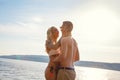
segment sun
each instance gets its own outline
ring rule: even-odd
[[[84,32],[83,35],[85,39],[90,41],[91,42],[95,42],[95,41],[99,42],[103,42],[107,41],[108,43],[108,41],[113,39],[113,38],[116,33],[117,28],[118,24],[118,21],[115,13],[112,11],[106,8],[102,7],[98,8],[94,8],[89,10],[84,11],[80,16],[80,25],[82,29],[82,32]]]

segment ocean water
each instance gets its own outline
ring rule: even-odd
[[[0,80],[45,80],[44,77],[44,71],[47,64],[43,63],[28,61],[19,60],[5,59],[0,59]]]
[[[116,47],[112,46],[114,47],[110,46],[103,46],[89,45],[81,45],[79,42],[79,46],[80,58],[81,60],[90,61],[104,62],[115,63],[120,63],[120,47]]]
[[[0,80],[45,80],[44,76],[44,72],[47,65],[47,63],[40,62],[28,61],[22,60],[18,60],[10,59],[0,58]],[[77,80],[119,80],[120,78],[120,71],[110,70],[106,69],[94,68],[87,67],[75,66],[76,76],[77,74],[76,79]]]

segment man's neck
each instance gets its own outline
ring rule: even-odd
[[[65,37],[72,36],[71,33],[64,33],[63,32],[62,37]]]

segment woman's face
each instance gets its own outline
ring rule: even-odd
[[[55,28],[53,30],[53,35],[55,39],[57,39],[59,35],[59,31]]]
[[[48,35],[51,40],[56,41],[59,35],[59,30],[58,32],[57,28],[53,27],[51,27],[49,31],[49,34]]]

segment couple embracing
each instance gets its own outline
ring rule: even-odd
[[[71,33],[73,29],[73,25],[72,22],[68,21],[63,21],[63,23],[61,27],[60,28],[62,33],[62,37],[57,41],[58,35],[59,37],[59,32],[56,27],[50,27],[47,32],[46,48],[46,50],[49,56],[49,60],[50,59],[47,67],[45,71],[45,76],[46,80],[75,80],[76,74],[74,67],[74,62],[79,60],[79,52],[78,48],[77,43],[74,38],[73,38]]]

